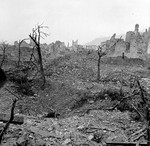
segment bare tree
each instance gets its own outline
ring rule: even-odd
[[[28,40],[28,38],[20,40],[19,39],[18,48],[18,62],[17,67],[21,66],[20,65],[21,59],[21,44],[26,40]]]
[[[38,61],[40,68],[40,72],[42,77],[43,83],[42,87],[44,87],[46,82],[45,76],[44,73],[43,65],[42,60],[41,48],[41,44],[40,41],[42,37],[43,39],[42,35],[47,36],[49,35],[41,31],[42,28],[47,28],[47,26],[43,26],[42,24],[40,25],[39,25],[35,28],[33,28],[32,32],[33,33],[29,35],[29,36],[33,42],[35,46],[33,46],[37,49],[38,57]]]
[[[98,46],[98,60],[97,69],[98,67],[97,72],[98,70],[97,75],[97,80],[100,81],[100,68],[101,58],[106,55],[106,52],[103,52],[102,48],[103,49],[102,47],[104,46]]]
[[[103,51],[103,49],[104,45],[107,45],[105,44],[101,46],[98,46],[98,58],[99,56],[98,61],[97,67],[98,66],[97,80],[100,81],[100,66],[101,58],[106,55],[109,50],[111,50],[111,48],[112,48],[120,41],[121,41],[122,36],[118,39],[117,39],[115,43],[111,46],[108,46],[110,47],[105,50],[107,51]]]
[[[2,140],[5,133],[9,127],[10,123],[14,120],[14,110],[16,105],[17,99],[13,99],[12,107],[11,108],[10,119],[9,120],[4,127],[0,134],[0,145],[2,142]]]
[[[9,44],[5,42],[2,42],[1,46],[0,47],[2,49],[3,53],[2,59],[0,65],[0,67],[1,69],[5,60],[6,50],[7,49]]]
[[[124,51],[122,54],[122,63],[121,76],[121,84],[120,91],[120,95],[123,95],[123,78],[124,66]]]

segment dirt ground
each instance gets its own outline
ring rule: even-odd
[[[112,111],[107,110],[115,105],[121,97],[118,94],[120,87],[121,73],[123,69],[123,92],[126,94],[130,93],[130,86],[134,76],[138,76],[142,85],[146,87],[148,93],[149,89],[150,70],[148,68],[148,63],[144,62],[139,59],[126,59],[123,67],[119,58],[110,58],[108,59],[104,58],[101,63],[101,81],[97,82],[97,57],[95,53],[90,54],[82,53],[73,53],[73,54],[58,58],[51,61],[45,65],[46,82],[46,87],[44,90],[40,90],[39,86],[41,83],[39,79],[34,80],[34,84],[33,88],[34,94],[33,96],[27,96],[22,94],[18,94],[12,87],[15,83],[8,81],[4,88],[0,91],[0,111],[6,113],[10,113],[12,98],[16,97],[5,89],[6,88],[20,97],[15,109],[15,113],[24,116],[25,120],[23,125],[16,125],[12,124],[5,135],[2,146],[10,145],[16,146],[33,145],[54,145],[58,146],[64,145],[75,146],[90,145],[88,146],[97,145],[104,145],[108,142],[133,142],[135,141],[146,142],[146,132],[145,128],[146,124],[145,121],[136,121],[133,118],[135,112],[127,111],[129,110],[120,111],[116,109]],[[52,111],[52,110],[60,114],[59,118],[44,118],[44,115]],[[1,129],[5,124],[1,123]]]

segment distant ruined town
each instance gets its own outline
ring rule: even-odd
[[[132,31],[128,31],[125,36],[125,39],[121,38],[123,37],[117,38],[116,39],[116,34],[113,35],[110,39],[111,40],[106,40],[105,42],[101,42],[101,45],[103,49],[107,54],[106,56],[109,57],[115,57],[122,56],[122,54],[123,52],[125,56],[129,58],[139,58],[144,60],[148,60],[146,59],[150,58],[150,27],[143,32],[139,32],[139,24],[136,24],[134,30]],[[75,47],[78,46],[78,41],[73,41],[72,44],[71,48],[76,51],[83,49],[92,50],[96,50],[97,48],[97,46],[95,45],[86,45],[82,47]]]
[[[116,38],[116,34],[113,35],[110,39],[100,43],[103,49],[107,54],[106,57],[113,57],[122,56],[122,53],[124,53],[126,57],[131,58],[139,58],[145,60],[149,59],[150,57],[150,28],[147,29],[143,32],[139,32],[139,24],[136,24],[134,30],[132,31],[127,31],[126,35],[124,40],[121,36],[120,38]],[[41,44],[41,48],[42,54],[48,58],[49,57],[53,59],[54,58],[73,52],[81,52],[85,50],[93,50],[93,51],[97,50],[98,46],[96,45],[80,45],[77,40],[72,40],[72,44],[70,46],[69,43],[66,46],[65,43],[60,41],[58,41],[48,44]],[[30,40],[28,44],[24,39],[21,44],[21,55],[23,60],[28,60],[29,57],[32,51],[32,49],[34,45],[32,41]],[[19,42],[15,40],[14,45],[9,45],[9,46],[6,51],[6,55],[7,55],[13,59],[11,60],[15,60],[18,55],[18,50]],[[0,53],[0,54],[4,54],[1,48]]]
[[[135,27],[134,31],[129,31],[126,33],[125,40],[121,38],[116,38],[116,34],[115,34],[110,38],[111,39],[106,41],[101,43],[101,44],[107,53],[107,56],[110,57],[114,57],[121,56],[124,51],[125,56],[129,58],[139,58],[145,60],[150,57],[150,28],[147,30],[146,28],[145,32],[140,33],[139,30],[139,24],[136,24]]]

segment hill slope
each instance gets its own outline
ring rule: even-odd
[[[97,38],[85,44],[86,45],[100,45],[102,41],[103,42],[107,40],[111,38],[109,37],[100,37],[98,38]]]
[[[105,42],[105,41],[110,39],[112,37],[110,36],[102,37],[104,36],[97,38],[85,44],[86,45],[99,45],[103,42]],[[120,38],[122,35],[122,38],[125,38],[125,34],[119,34],[121,35],[117,35],[116,38]]]

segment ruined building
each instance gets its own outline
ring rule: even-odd
[[[121,56],[124,51],[125,56],[127,56],[129,58],[138,58],[146,60],[150,55],[150,28],[147,30],[146,28],[145,32],[141,33],[139,31],[139,24],[136,24],[135,27],[134,31],[130,31],[126,33],[126,35],[125,40],[121,38],[116,38],[116,34],[113,35],[110,40],[106,40],[108,41],[101,43],[103,44],[100,44],[104,46],[106,52],[108,53],[107,56],[112,57],[114,57]]]
[[[70,46],[67,48],[76,52],[82,50],[83,48],[83,46],[78,43],[78,40],[74,40],[76,41],[72,40],[72,46]]]

